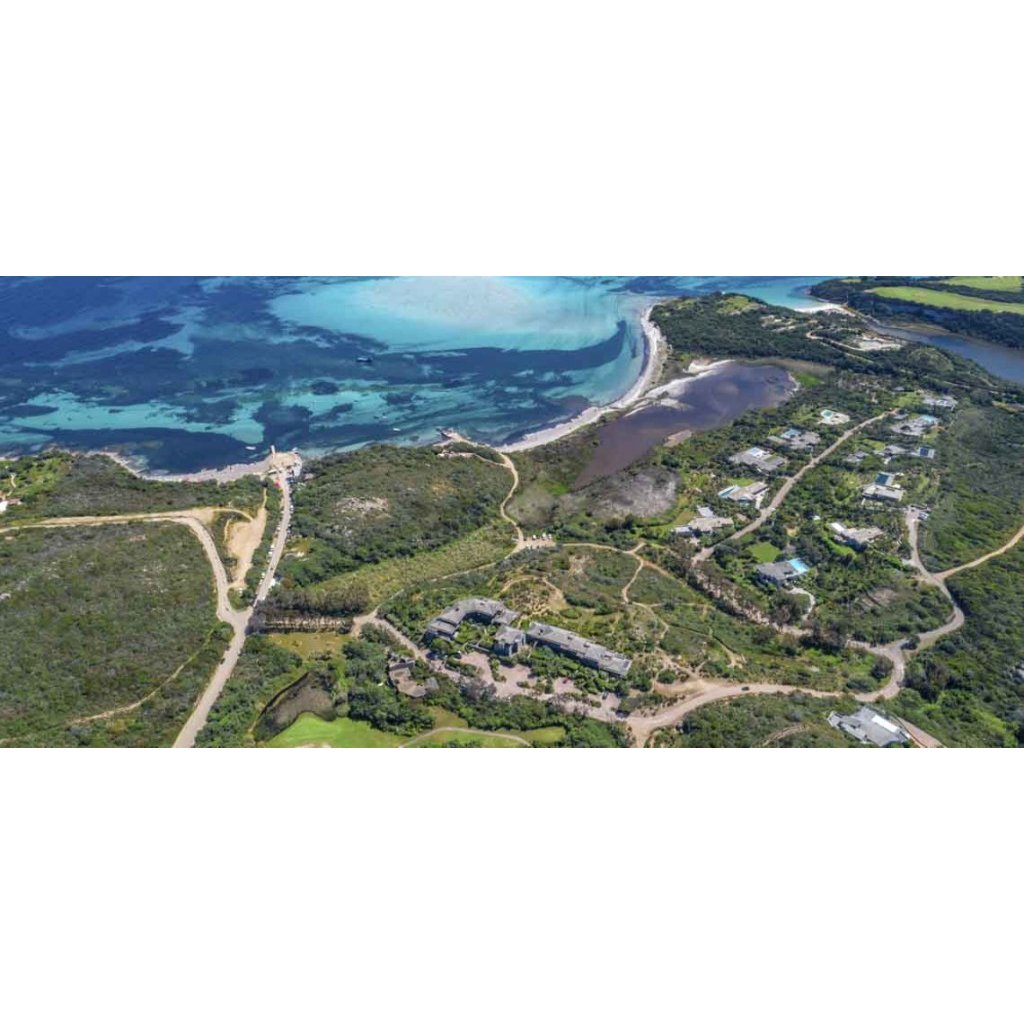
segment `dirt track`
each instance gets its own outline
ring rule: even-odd
[[[254,606],[265,599],[271,585],[286,542],[291,516],[291,498],[287,474],[281,473],[278,477],[282,494],[282,516],[270,550],[264,578],[258,589],[254,605],[242,610],[234,609],[230,603],[226,574],[210,535],[203,529],[204,543],[213,568],[218,594],[218,616],[232,628],[233,634],[229,647],[173,745],[176,749],[192,747],[198,734],[205,724],[209,714],[235,667],[245,642],[246,630]]]

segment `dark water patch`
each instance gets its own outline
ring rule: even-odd
[[[163,318],[161,314],[145,315],[132,322],[105,329],[87,329],[66,331],[53,337],[41,336],[23,336],[7,331],[0,347],[0,360],[7,365],[22,363],[31,365],[48,362],[58,362],[76,354],[96,352],[129,342],[141,345],[153,344],[178,334],[181,329],[179,325]]]
[[[15,452],[24,452],[52,446],[81,451],[110,450],[143,460],[152,471],[177,474],[259,460],[265,453],[251,452],[242,442],[227,434],[207,431],[195,432],[165,428],[132,428],[83,430],[48,429],[37,444],[20,444],[11,449]]]
[[[901,340],[927,344],[973,361],[995,376],[1017,383],[1024,383],[1024,349],[1015,349],[993,342],[937,331],[931,331],[921,328],[883,324],[878,327],[886,335]]]
[[[567,374],[594,369],[613,361],[620,353],[629,338],[626,322],[620,322],[614,334],[591,345],[567,350],[551,349],[472,348],[448,350],[442,353],[422,353],[418,358],[420,364],[456,376],[469,378],[482,377],[488,380],[502,380],[529,374]]]
[[[582,487],[598,478],[616,473],[634,463],[671,435],[684,430],[701,431],[724,426],[751,409],[770,408],[779,405],[794,393],[795,385],[787,371],[775,365],[730,363],[691,381],[673,405],[652,405],[607,423],[598,430],[596,451],[576,482],[575,487]]]
[[[55,280],[59,282],[56,287],[53,279],[8,277],[0,279],[0,324],[24,327],[42,327],[63,322],[83,313],[102,309],[116,304],[121,296],[118,278],[90,277],[63,277]]]
[[[58,407],[50,405],[46,405],[26,403],[3,407],[3,415],[22,418],[48,415],[58,411]]]

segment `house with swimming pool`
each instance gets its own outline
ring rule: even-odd
[[[756,574],[759,581],[776,586],[785,586],[809,572],[811,567],[799,557],[775,562],[758,564]]]

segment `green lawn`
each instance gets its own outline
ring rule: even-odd
[[[941,283],[953,286],[970,288],[985,291],[1002,291],[1014,293],[1022,292],[1022,276],[1016,276],[994,276],[990,277],[976,276],[953,277],[946,279]]]
[[[901,287],[882,287],[871,289],[872,293],[880,297],[932,306],[973,312],[984,311],[1024,315],[1024,302],[1001,302],[990,299],[969,296],[920,287]]]
[[[560,726],[550,726],[552,727],[539,728],[519,733],[520,735],[534,746],[553,746],[561,741],[566,736],[566,731],[564,727]]]
[[[367,723],[343,717],[328,722],[308,712],[302,714],[291,726],[270,740],[266,746],[278,748],[291,748],[307,746],[327,746],[337,748],[375,748],[396,747],[405,744],[411,747],[442,747],[451,743],[489,748],[523,747],[525,743],[540,746],[551,745],[563,738],[565,731],[561,726],[533,730],[520,734],[474,731],[470,733],[457,726],[443,727],[436,732],[411,739],[375,729]],[[462,721],[452,714],[451,719]]]
[[[271,641],[303,658],[308,658],[317,654],[326,654],[335,655],[339,654],[346,639],[344,635],[334,632],[317,632],[313,633],[293,632],[291,633],[272,633],[267,635]]]
[[[780,549],[769,542],[763,541],[749,546],[748,550],[749,554],[760,562],[771,562],[775,560],[780,553]]]
[[[306,746],[326,746],[338,748],[373,748],[396,747],[402,744],[406,738],[375,729],[366,723],[342,717],[329,722],[307,712],[300,715],[291,726],[270,740],[266,746],[277,748],[290,748]]]

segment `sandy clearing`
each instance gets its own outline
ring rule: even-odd
[[[241,590],[265,531],[267,522],[266,497],[256,516],[251,518],[235,517],[227,525],[225,531],[225,544],[229,553],[234,560],[234,569],[230,587],[235,590]]]

